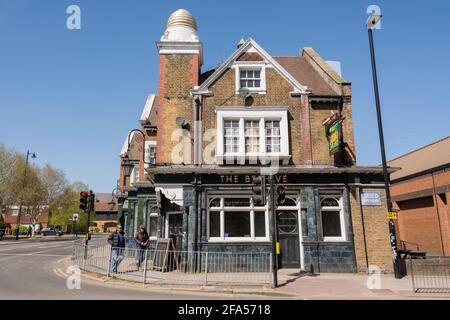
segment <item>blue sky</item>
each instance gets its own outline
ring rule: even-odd
[[[21,152],[30,149],[38,154],[37,165],[48,163],[65,171],[70,181],[79,180],[88,183],[93,190],[108,192],[114,188],[118,175],[118,154],[128,130],[138,127],[138,119],[148,94],[157,90],[158,59],[155,43],[163,33],[170,13],[179,8],[187,8],[196,17],[200,37],[204,45],[204,70],[217,65],[231,54],[240,38],[252,37],[272,55],[298,55],[302,47],[313,46],[326,60],[341,60],[343,76],[353,84],[353,114],[358,164],[363,165],[380,163],[379,149],[367,33],[364,24],[367,18],[366,9],[370,4],[380,5],[383,14],[382,29],[375,32],[375,40],[387,153],[390,159],[450,134],[448,122],[450,111],[447,95],[450,90],[450,46],[448,24],[449,1],[397,1],[251,1],[130,1],[0,0],[0,142]],[[66,25],[66,7],[72,4],[81,6],[82,30],[67,30]]]

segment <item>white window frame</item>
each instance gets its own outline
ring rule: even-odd
[[[268,205],[262,206],[254,206],[252,199],[248,196],[241,196],[234,194],[228,194],[214,195],[215,194],[208,196],[207,221],[207,234],[208,242],[224,242],[228,243],[239,242],[266,242],[270,241],[269,234],[269,222]],[[248,211],[250,215],[250,237],[225,237],[225,212],[231,212]],[[265,237],[255,237],[255,223],[254,219],[255,211],[260,212],[264,212],[265,220]],[[220,237],[210,237],[210,212],[220,212]],[[225,207],[225,198],[250,198],[250,206],[246,207]],[[211,200],[215,198],[220,198],[220,207],[210,207]]]
[[[150,236],[151,232],[151,224],[150,222],[151,218],[156,218],[158,222],[158,213],[154,212],[150,212],[148,219],[149,223],[148,225],[149,227],[149,239],[152,240],[157,240],[157,232],[158,227],[156,224],[156,236]]]
[[[19,207],[17,206],[11,206],[10,208],[11,212],[11,216],[18,216],[19,211]]]
[[[145,162],[151,162],[150,161],[150,148],[154,147],[155,149],[155,165],[156,163],[156,151],[157,153],[156,146],[157,142],[156,141],[148,140],[150,141],[145,141]],[[146,169],[149,165],[147,163],[145,163],[144,166]]]
[[[266,94],[266,65],[260,62],[256,63],[250,63],[236,63],[233,67],[235,70],[235,93],[239,95],[239,90],[241,89],[240,84],[240,70],[253,70],[260,71],[260,87],[247,88],[250,92],[255,93],[262,94]]]
[[[140,164],[138,163],[136,163],[133,168],[131,173],[130,180],[130,184],[133,184],[139,182],[140,178],[139,176],[140,174]]]
[[[233,107],[216,107],[217,121],[216,158],[217,163],[222,164],[226,161],[230,160],[231,164],[235,159],[239,164],[244,164],[247,159],[270,160],[281,160],[286,163],[290,159],[289,150],[289,135],[287,107],[275,107],[253,108],[249,111],[247,108]],[[237,153],[224,153],[224,120],[239,120],[239,131],[240,135],[239,144],[239,148]],[[245,153],[245,120],[260,120],[260,148],[259,153]],[[266,153],[265,120],[276,120],[280,121],[280,152],[276,152]]]
[[[181,211],[171,211],[166,213],[165,226],[165,230],[164,235],[165,233],[165,238],[169,238],[169,216],[171,215],[178,214],[183,215],[183,212]]]
[[[229,119],[224,119],[223,122],[223,143],[224,153],[231,156],[238,155],[239,153],[240,146],[241,130],[241,124],[239,119],[235,119],[231,118]],[[238,147],[238,152],[225,152],[225,126],[225,121],[237,121],[238,123],[239,136]]]
[[[323,236],[323,241],[330,242],[343,242],[347,239],[345,222],[343,206],[343,198],[341,194],[324,194],[320,196],[320,209],[321,217],[320,222],[322,225],[322,233],[323,231],[323,221],[322,216],[323,212],[332,211],[339,211],[339,216],[341,231],[341,237],[331,237]],[[338,203],[340,207],[322,207],[322,203],[325,198],[330,198],[335,199]]]

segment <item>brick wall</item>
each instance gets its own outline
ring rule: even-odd
[[[412,242],[419,243],[421,248],[431,254],[441,254],[441,244],[439,232],[439,227],[437,219],[436,212],[434,205],[433,196],[398,202],[397,205],[401,211],[398,216],[398,221],[399,239]]]
[[[422,249],[430,254],[445,255],[450,255],[450,211],[448,201],[450,198],[450,192],[443,192],[450,184],[450,171],[445,170],[395,183],[391,187],[391,194],[395,202],[394,207],[400,210],[398,214],[398,239],[418,243]]]
[[[325,132],[325,128],[322,124],[324,120],[330,116],[333,112],[337,112],[337,106],[327,105],[318,109],[313,106],[305,99],[305,107],[308,110],[301,109],[301,97],[291,97],[292,85],[285,80],[275,69],[269,68],[266,71],[267,91],[265,95],[253,94],[253,102],[252,106],[258,107],[271,106],[288,106],[289,110],[290,146],[291,164],[305,164],[309,163],[318,164],[336,164],[336,158],[328,152],[328,143]],[[235,73],[234,69],[229,69],[209,88],[213,92],[213,96],[204,98],[202,112],[202,119],[203,131],[216,127],[216,115],[214,111],[217,106],[240,107],[245,105],[243,98],[235,94]],[[351,148],[354,149],[353,135],[353,131],[351,119],[351,104],[346,104],[346,116],[348,119],[345,123],[344,140],[348,142]],[[309,117],[308,128],[302,128],[302,116]],[[212,142],[208,141],[203,141],[203,149]],[[310,154],[312,149],[312,160]]]
[[[168,163],[172,163],[172,150],[179,150],[179,154],[186,152],[187,157],[178,159],[179,163],[183,162],[189,165],[193,160],[193,150],[191,142],[185,144],[181,143],[182,135],[179,127],[176,123],[176,117],[184,117],[188,122],[186,141],[190,141],[193,136],[193,100],[190,95],[190,91],[194,85],[198,85],[199,69],[199,59],[198,55],[191,55],[185,54],[181,55],[172,54],[168,55],[160,55],[160,65],[158,91],[157,112],[158,133],[157,142],[158,147],[156,160],[158,164]],[[178,144],[179,148],[175,148]],[[190,152],[186,149],[190,148]]]
[[[392,273],[393,269],[392,258],[390,250],[389,231],[388,222],[386,218],[386,197],[383,189],[379,189],[381,192],[381,206],[361,206],[360,197],[361,188],[357,187],[352,187],[350,194],[350,200],[352,212],[352,220],[354,236],[355,252],[357,263],[357,270],[361,272],[367,270],[367,266],[375,265]]]

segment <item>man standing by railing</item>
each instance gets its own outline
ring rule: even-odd
[[[111,267],[110,272],[113,273],[117,273],[117,269],[120,263],[123,259],[123,253],[125,246],[125,238],[122,227],[121,225],[117,225],[117,227],[116,231],[110,234],[108,238],[108,242],[111,246]]]

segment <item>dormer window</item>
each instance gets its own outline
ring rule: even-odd
[[[265,65],[260,63],[256,64],[252,63],[247,63],[243,64],[238,62],[234,67],[236,71],[236,94],[240,94],[242,91],[242,89],[247,89],[250,93],[254,93],[265,94],[266,92],[265,69]]]

